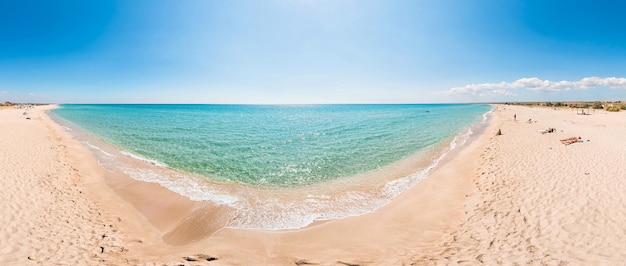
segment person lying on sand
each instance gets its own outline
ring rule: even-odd
[[[539,132],[543,134],[547,133],[551,133],[555,132],[556,129],[554,128],[550,128],[546,130],[539,130]]]
[[[581,137],[575,138],[577,137],[569,137],[571,138],[561,139],[562,144],[568,145],[579,142],[583,142],[582,138]]]

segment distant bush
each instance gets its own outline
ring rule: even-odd
[[[622,110],[626,110],[626,105],[621,105],[620,108]]]
[[[603,107],[602,103],[598,101],[594,102],[592,105],[592,109],[602,109]]]
[[[616,106],[610,106],[612,107],[608,107],[606,110],[606,111],[613,112],[619,112],[620,110],[620,108]]]

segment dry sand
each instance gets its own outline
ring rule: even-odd
[[[91,157],[79,144],[67,139],[42,111],[48,107],[37,107],[24,116],[24,109],[6,108],[0,110],[0,202],[0,265],[27,265],[37,262],[68,265],[93,264],[113,253],[122,252],[122,235],[118,228],[119,220],[107,213],[99,202],[93,199],[99,195],[98,187],[106,189],[106,186],[98,186],[98,178],[102,177],[101,173],[94,172],[97,168],[89,167],[89,160],[76,160],[80,156]],[[106,249],[107,253],[102,253],[102,248]],[[98,200],[107,201],[103,197]]]
[[[48,107],[37,107],[28,115],[22,115],[23,110],[0,109],[0,200],[0,265],[27,265],[32,263],[72,265],[289,265],[300,264],[339,265],[508,264],[530,264],[617,265],[626,261],[626,158],[626,112],[610,113],[599,111],[592,115],[577,115],[569,109],[557,110],[499,105],[485,134],[440,164],[427,179],[401,195],[388,205],[371,214],[315,224],[300,230],[271,232],[228,229],[215,231],[220,217],[218,208],[187,200],[155,184],[141,182],[106,172],[88,151],[42,112]],[[580,135],[586,142],[565,146],[558,139]],[[555,126],[556,133],[541,134],[537,131]],[[499,128],[504,135],[494,136]],[[525,123],[530,118],[537,122]]]
[[[504,133],[500,136],[492,136],[481,153],[481,167],[477,170],[473,189],[465,203],[465,211],[460,225],[443,244],[446,248],[442,253],[432,257],[460,264],[474,264],[481,262],[488,264],[521,264],[624,265],[626,261],[626,119],[626,113],[608,113],[599,109],[591,115],[577,115],[575,110],[567,108],[560,110],[514,106],[499,106],[493,124]],[[585,142],[565,146],[559,140],[569,137],[581,137]],[[540,129],[556,128],[555,133],[539,134]],[[516,114],[517,122],[513,120]]]

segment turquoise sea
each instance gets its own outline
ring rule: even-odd
[[[443,155],[458,144],[459,137],[469,137],[474,129],[485,121],[491,106],[474,104],[400,105],[159,105],[143,104],[81,105],[63,105],[51,113],[71,132],[88,132],[77,137],[98,157],[101,165],[111,171],[126,174],[133,178],[158,183],[193,200],[203,200],[231,206],[235,211],[231,227],[265,229],[283,229],[300,228],[315,220],[334,219],[373,211],[421,180]],[[403,176],[385,175],[385,169],[398,164],[410,166]],[[126,162],[129,158],[150,165],[142,168]],[[275,216],[255,217],[269,210],[276,212]]]

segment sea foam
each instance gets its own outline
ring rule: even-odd
[[[138,160],[146,162],[153,165],[164,167],[168,167],[169,166],[165,164],[157,161],[155,160],[149,159],[132,153],[124,151],[121,151],[121,154]]]
[[[112,115],[107,107],[98,106],[67,111],[66,115],[87,130],[125,150],[111,153],[90,142],[83,143],[101,156],[102,165],[110,171],[120,171],[137,180],[156,183],[191,200],[211,202],[233,208],[235,213],[226,227],[251,229],[278,230],[302,228],[317,220],[331,220],[373,212],[424,179],[451,152],[466,144],[476,131],[470,126],[479,119],[484,124],[493,110],[463,105],[418,107],[408,106],[328,106],[321,109],[298,107],[206,107],[189,106],[171,107],[117,106]],[[363,182],[356,175],[384,169],[390,164],[435,148],[440,147],[435,157],[411,174],[394,180],[380,181],[378,185],[365,190],[361,185],[350,189],[339,190],[324,185],[335,180],[349,180],[353,183]],[[84,114],[79,110],[96,110],[92,113]],[[141,156],[129,151],[138,151],[149,156]],[[183,114],[170,113],[170,107]],[[140,108],[142,116],[133,115]],[[106,121],[105,126],[92,121]],[[303,190],[302,186],[316,189]],[[118,110],[127,108],[128,112]]]

